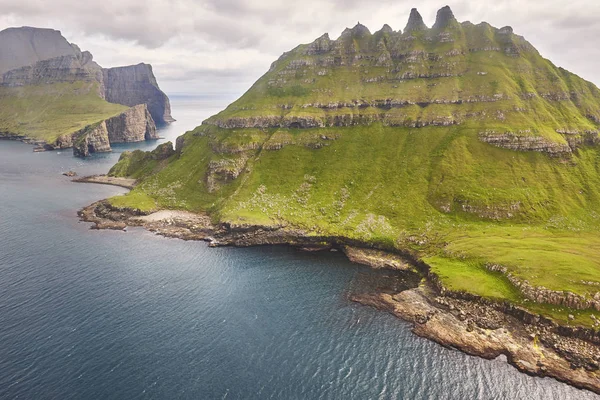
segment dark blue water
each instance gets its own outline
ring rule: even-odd
[[[549,379],[534,378],[521,374],[501,360],[486,361],[449,350],[411,334],[409,325],[383,312],[349,302],[348,296],[368,269],[348,263],[340,254],[305,254],[287,248],[213,249],[202,243],[162,238],[138,229],[123,232],[90,230],[88,224],[77,222],[76,210],[96,200],[124,192],[121,188],[72,183],[60,173],[71,169],[83,174],[106,172],[124,149],[153,147],[157,142],[116,147],[115,152],[83,160],[73,158],[70,152],[33,153],[30,145],[0,141],[0,399],[439,399],[591,399],[595,396]],[[178,121],[161,134],[170,140],[223,107],[230,99],[173,97],[173,112]]]

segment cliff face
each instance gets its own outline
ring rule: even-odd
[[[85,128],[75,133],[69,138],[63,138],[61,142],[61,148],[73,146],[73,152],[75,156],[84,157],[88,156],[92,153],[101,152],[112,152],[111,143],[117,143],[136,142],[154,139],[158,139],[155,124],[145,104],[141,104],[130,108],[126,111],[118,115],[101,122]]]
[[[75,156],[84,157],[88,156],[92,153],[99,152],[110,152],[111,150],[108,132],[106,122],[102,120],[102,122],[91,127],[85,128],[72,136],[73,148],[73,153]]]
[[[76,46],[72,46],[57,30],[26,27],[20,28],[10,28],[0,31],[0,75],[10,70],[26,66],[32,65],[40,61],[63,56],[76,56],[79,50]]]
[[[5,73],[1,77],[0,82],[3,86],[14,87],[30,85],[38,85],[80,81],[89,82],[96,82],[100,83],[98,94],[104,99],[104,89],[102,83],[103,76],[101,67],[93,61],[91,53],[87,52],[83,52],[75,55],[67,55],[36,62],[35,64],[11,70]]]
[[[135,142],[147,140],[158,139],[155,123],[146,105],[140,104],[129,109],[123,113],[106,121],[109,139],[111,143],[118,143]]]
[[[152,70],[151,65],[142,63],[137,65],[105,69],[103,71],[103,84],[105,88],[105,97],[107,101],[124,105],[129,106],[146,103],[155,123],[162,124],[174,121],[171,115],[170,103],[168,98],[159,88]]]

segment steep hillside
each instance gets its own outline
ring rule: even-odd
[[[260,226],[285,230],[296,229],[310,235],[346,237],[375,247],[407,252],[427,263],[446,288],[514,302],[564,321],[571,312],[578,323],[592,326],[591,311],[600,309],[600,153],[598,131],[600,120],[600,89],[544,59],[531,44],[508,27],[497,29],[486,23],[457,22],[448,6],[439,11],[433,28],[427,28],[416,10],[412,11],[404,32],[395,32],[387,25],[373,34],[362,24],[345,30],[336,41],[324,35],[281,56],[241,98],[177,140],[176,151],[167,162],[158,162],[152,155],[139,152],[125,154],[110,174],[138,178],[140,183],[129,195],[113,199],[113,204],[147,211],[167,208],[209,213],[213,220],[231,226]]]
[[[0,30],[0,137],[23,138],[44,143],[46,149],[70,147],[75,139],[74,135],[81,136],[86,127],[94,126],[134,106],[145,105],[152,116],[149,129],[154,129],[154,123],[164,124],[172,121],[169,99],[159,88],[150,65],[144,64],[116,68],[104,69],[94,62],[92,54],[68,42],[59,31],[27,27]],[[111,151],[107,142],[100,147],[91,146],[90,151]],[[140,115],[142,119],[135,124],[146,123],[145,114],[133,112],[132,115]],[[124,138],[127,142],[139,139],[140,135]],[[111,137],[122,138],[122,134],[116,131]],[[81,155],[89,152],[75,152]]]

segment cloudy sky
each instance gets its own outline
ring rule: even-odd
[[[512,25],[516,33],[523,35],[545,56],[556,64],[600,85],[600,69],[597,65],[600,60],[600,2],[596,0],[459,0],[446,3],[429,0],[380,0],[376,2],[360,0],[145,0],[0,0],[0,28],[25,25],[58,29],[71,42],[92,53],[98,63],[105,67],[147,62],[153,64],[160,86],[169,93],[193,92],[211,94],[218,93],[241,94],[260,76],[279,55],[301,43],[308,43],[326,31],[335,39],[346,26],[351,27],[359,21],[375,32],[386,22],[395,30],[404,28],[411,8],[417,6],[429,27],[433,24],[436,11],[446,4],[450,5],[459,21],[488,22],[497,27]]]

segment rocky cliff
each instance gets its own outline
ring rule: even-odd
[[[0,82],[3,86],[12,87],[16,87],[30,85],[39,85],[79,81],[88,82],[99,82],[98,96],[104,98],[103,78],[102,69],[98,64],[93,61],[91,53],[87,52],[83,52],[75,55],[69,55],[43,60],[30,65],[14,69],[4,73],[1,77]]]
[[[168,97],[160,90],[150,65],[144,64],[115,68],[103,69],[94,61],[91,53],[80,49],[66,40],[59,31],[24,27],[8,29],[0,32],[0,109],[4,108],[6,112],[0,111],[0,131],[4,137],[21,137],[47,141],[49,149],[68,145],[72,130],[64,134],[62,126],[92,126],[113,115],[116,108],[112,104],[134,107],[143,104],[154,122],[161,124],[173,121]],[[142,133],[136,128],[132,128],[132,120],[145,121],[146,116],[136,115],[125,121],[122,133],[116,129],[109,130],[115,135],[113,141],[133,141],[156,136],[154,132]],[[47,102],[52,103],[52,113],[41,113],[34,118],[30,117],[32,108]],[[90,92],[95,93],[96,99],[90,98]],[[133,113],[140,112],[141,108],[137,107]],[[86,118],[78,123],[77,118]],[[64,102],[64,110],[59,109]],[[54,95],[57,101],[52,101]]]
[[[132,66],[103,69],[103,84],[105,88],[105,99],[110,102],[131,106],[143,103],[147,104],[149,110],[156,123],[162,124],[174,121],[171,115],[170,103],[168,98],[159,88],[153,73],[151,65],[142,63]]]
[[[75,156],[84,157],[88,156],[92,153],[101,152],[112,152],[111,143],[116,143],[137,142],[145,140],[158,139],[155,124],[145,104],[141,104],[130,108],[126,111],[118,115],[85,128],[60,141],[61,148],[69,147],[73,146],[73,152]]]

